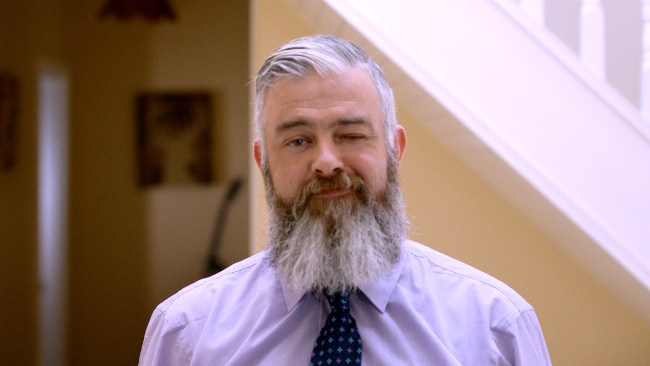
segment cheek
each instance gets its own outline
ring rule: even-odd
[[[270,159],[269,164],[274,187],[277,194],[284,199],[293,199],[302,183],[302,175],[297,167],[292,165],[284,164],[280,161],[271,161]]]
[[[385,187],[387,179],[387,158],[380,155],[378,156],[364,156],[355,163],[356,167],[355,172],[365,180],[373,194],[379,194]]]

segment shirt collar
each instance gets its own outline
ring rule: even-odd
[[[381,313],[385,312],[389,300],[395,288],[406,263],[406,255],[403,244],[402,244],[398,261],[394,264],[390,273],[380,277],[375,281],[359,286],[359,289]],[[302,289],[298,290],[289,288],[290,287],[281,280],[282,288],[288,312],[290,312],[307,293],[307,289]]]

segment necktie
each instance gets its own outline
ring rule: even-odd
[[[344,365],[361,365],[361,340],[355,320],[350,314],[349,297],[340,293],[325,296],[326,297],[332,309],[316,341],[311,361],[310,366],[333,365],[343,364]]]

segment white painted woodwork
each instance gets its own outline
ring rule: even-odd
[[[344,21],[335,34],[382,53],[374,57],[386,71],[399,103],[462,159],[577,261],[650,322],[650,207],[650,128],[637,109],[584,65],[578,57],[512,0],[433,0],[424,2],[415,0],[390,1],[358,0],[291,0],[296,10],[313,8],[304,2],[328,4]],[[322,28],[324,22],[313,11],[304,18]]]
[[[582,0],[580,27],[580,55],[583,62],[589,69],[602,79],[605,79],[605,33],[604,12],[600,0]]]
[[[641,70],[641,84],[640,89],[641,93],[640,98],[640,105],[642,113],[646,120],[650,120],[650,0],[643,0],[642,7],[643,30],[642,41],[642,48],[643,52]]]
[[[545,0],[521,0],[520,3],[523,10],[534,20],[539,24],[543,26],[545,19]]]

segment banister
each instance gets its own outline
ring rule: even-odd
[[[605,79],[605,33],[604,12],[600,0],[582,0],[580,24],[580,57],[585,66],[602,79]]]

